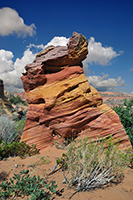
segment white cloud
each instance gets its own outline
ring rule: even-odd
[[[31,50],[28,48],[28,49],[24,51],[23,57],[21,59],[17,58],[14,64],[14,68],[16,72],[18,72],[21,76],[21,71],[25,70],[24,69],[24,65],[25,66],[31,62],[35,59],[35,54],[33,54]]]
[[[112,47],[103,47],[101,43],[99,42],[95,42],[95,39],[92,37],[90,37],[88,44],[88,53],[87,58],[83,61],[84,71],[87,76],[88,80],[88,82],[92,85],[97,89],[100,91],[114,90],[116,87],[123,86],[124,84],[124,79],[123,81],[121,77],[116,78],[118,79],[111,78],[110,79],[108,74],[106,74],[102,76],[90,76],[88,75],[89,71],[88,68],[88,64],[92,65],[93,64],[97,64],[103,66],[105,66],[111,64],[112,59],[113,59],[122,54],[124,53],[122,51],[118,53],[115,51],[114,51]]]
[[[34,24],[28,25],[25,24],[23,18],[21,18],[17,12],[13,9],[8,7],[5,7],[0,9],[0,35],[2,36],[6,36],[10,34],[16,33],[19,36],[23,36],[25,37],[26,35],[33,36],[34,33],[36,28]]]
[[[113,90],[117,87],[125,85],[124,83],[125,81],[121,79],[123,78],[119,77],[117,79],[111,78],[110,79],[108,74],[106,74],[102,76],[88,76],[87,79],[88,77],[88,82],[98,90],[100,91],[104,91]]]
[[[21,59],[17,58],[15,62],[13,63],[12,59],[13,57],[13,53],[10,51],[0,50],[0,80],[1,78],[4,82],[4,86],[6,90],[11,91],[21,91],[23,87],[22,88],[22,83],[20,77],[21,77],[23,72],[24,72],[24,67],[28,64],[32,62],[35,58],[35,54],[33,54],[31,50],[29,48],[25,50],[22,58]],[[3,64],[4,62],[4,66]]]
[[[26,47],[31,49],[33,47],[37,49],[41,49],[39,48],[43,49],[46,47],[42,44],[38,45],[32,44],[30,44]]]
[[[70,39],[62,36],[62,37],[55,36],[50,42],[49,41],[45,47],[52,45],[55,46],[66,46],[66,45],[69,40]]]
[[[0,74],[6,72],[7,72],[13,69],[13,63],[12,58],[14,57],[12,52],[10,51],[6,51],[2,49],[1,51],[0,49],[0,67],[1,65],[0,70]]]
[[[84,67],[88,66],[87,62],[88,63],[92,65],[93,63],[95,64],[104,65],[102,66],[110,64],[110,61],[114,58],[115,58],[120,55],[120,52],[118,53],[115,52],[112,47],[103,47],[101,43],[99,42],[95,42],[95,38],[93,37],[92,36],[89,40],[88,45],[88,53],[87,57],[83,62]]]
[[[48,46],[52,45],[55,46],[66,46],[69,39],[69,38],[64,37],[60,36],[62,37],[55,36],[52,40],[45,45],[41,44],[40,45],[30,44],[26,47],[33,50],[31,51],[37,51],[35,53],[39,52],[38,51],[38,49],[43,49]]]

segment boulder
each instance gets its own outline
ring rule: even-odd
[[[108,106],[104,104],[99,92],[89,84],[85,75],[84,75],[82,63],[88,53],[87,40],[83,35],[74,32],[67,45],[68,46],[56,46],[58,47],[51,46],[47,47],[36,55],[36,59],[25,67],[26,71],[21,78],[22,80],[25,91],[25,98],[29,105],[27,114],[25,127],[22,136],[21,141],[25,141],[29,144],[36,144],[39,149],[42,149],[50,145],[56,141],[63,141],[68,138],[86,137],[90,137],[94,139],[106,137],[107,139],[111,134],[116,140],[120,138],[119,144],[120,148],[130,147],[130,142],[117,114]]]

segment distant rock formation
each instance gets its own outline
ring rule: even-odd
[[[11,116],[13,111],[14,111],[14,109],[10,103],[4,95],[4,87],[3,80],[0,80],[0,116],[4,114],[10,116]]]
[[[4,89],[3,80],[0,79],[0,97],[3,97],[4,95]]]
[[[100,92],[101,95],[103,99],[103,102],[111,107],[117,106],[119,105],[123,105],[124,103],[124,99],[127,99],[128,100],[133,98],[133,95],[127,93],[117,92]]]
[[[67,138],[87,136],[93,138],[93,139],[107,137],[112,134],[115,139],[121,138],[121,140],[119,144],[122,149],[125,145],[129,148],[130,142],[117,114],[108,106],[104,104],[101,96],[96,89],[89,85],[88,81],[83,71],[82,61],[85,59],[88,53],[87,40],[83,35],[74,32],[67,45],[68,46],[47,46],[44,50],[37,54],[36,58],[32,64],[29,64],[25,67],[26,71],[21,78],[22,78],[23,86],[25,90],[25,97],[29,105],[26,119],[26,123],[21,140],[25,141],[29,144],[36,144],[39,149],[42,149],[52,144],[53,141],[59,140],[63,140]]]

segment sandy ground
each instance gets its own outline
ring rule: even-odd
[[[65,199],[63,200],[68,200],[70,196],[74,193],[74,189],[68,189],[66,184],[61,183],[64,179],[62,170],[58,170],[53,174],[48,176],[48,175],[52,170],[54,166],[56,163],[56,159],[60,158],[62,154],[65,150],[59,149],[58,149],[54,146],[45,149],[40,152],[40,154],[22,159],[18,157],[7,158],[6,160],[0,161],[0,182],[4,180],[8,180],[11,176],[12,177],[14,173],[17,173],[24,169],[29,169],[32,176],[33,174],[37,175],[41,177],[47,177],[49,181],[50,180],[55,180],[58,186],[57,190],[59,191],[60,195],[54,195],[54,199],[58,200]],[[125,200],[133,200],[133,169],[128,168],[124,173],[124,178],[121,183],[117,184],[113,184],[103,189],[97,189],[89,191],[84,192],[80,192],[76,194],[72,197],[72,200]]]

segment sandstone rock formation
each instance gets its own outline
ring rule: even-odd
[[[26,123],[21,140],[25,141],[29,144],[36,144],[39,149],[42,149],[52,144],[53,141],[58,140],[62,140],[73,137],[82,136],[88,136],[94,138],[108,137],[112,134],[115,139],[121,138],[120,145],[123,149],[123,145],[130,146],[130,143],[127,135],[121,123],[117,114],[108,106],[104,104],[100,95],[97,90],[90,85],[83,71],[82,60],[85,59],[88,52],[87,44],[87,39],[82,35],[74,32],[73,35],[66,46],[56,46],[58,47],[50,46],[45,48],[44,50],[37,54],[36,58],[33,63],[28,65],[25,67],[26,71],[21,78],[22,78],[23,86],[25,90],[25,96],[29,105],[26,119]]]
[[[13,115],[11,114],[14,110],[10,103],[6,98],[4,95],[4,89],[3,80],[0,80],[0,116],[4,114],[9,116]]]

